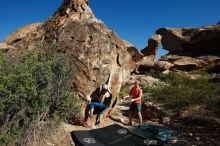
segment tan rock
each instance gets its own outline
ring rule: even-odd
[[[71,57],[71,63],[73,68],[77,70],[77,73],[73,81],[74,88],[82,98],[91,95],[102,83],[107,83],[113,95],[113,101],[118,97],[118,93],[123,83],[127,81],[131,73],[138,65],[138,61],[142,59],[143,55],[132,45],[124,41],[115,33],[109,29],[99,20],[95,17],[88,5],[88,0],[64,0],[62,6],[50,17],[42,24],[37,24],[29,25],[21,29],[14,33],[5,40],[5,42],[20,49],[28,49],[32,50],[36,49],[54,49],[53,45],[57,51],[69,54]]]
[[[162,42],[163,48],[171,52],[178,52],[184,54],[197,54],[195,55],[202,54],[219,53],[220,49],[220,25],[218,22],[218,24],[207,26],[195,28],[162,28],[156,31],[156,33],[162,35]]]
[[[142,68],[149,68],[154,66],[156,55],[158,49],[160,45],[161,40],[161,36],[159,35],[155,35],[151,37],[148,41],[148,46],[142,50],[141,51],[145,57],[145,58],[146,59],[142,60],[141,64]]]
[[[12,46],[24,49],[32,49],[33,43],[37,43],[33,40],[40,37],[41,37],[43,32],[40,30],[39,29],[42,25],[44,23],[35,23],[23,27],[14,32],[10,35],[4,40],[4,43]],[[39,43],[35,45],[41,45]]]
[[[168,70],[166,70],[161,73],[165,74],[169,74],[171,72]]]
[[[13,46],[11,46],[9,45],[4,43],[0,43],[0,50],[3,51],[7,52],[8,51],[11,49],[17,49]]]
[[[167,61],[158,61],[155,65],[156,69],[157,67],[158,69],[163,71],[168,70],[175,65]]]
[[[192,58],[188,57],[186,58],[185,58],[178,60],[174,61],[173,65],[174,64],[175,65],[171,68],[173,69],[180,70],[184,70],[188,71],[193,70],[198,68],[198,65]]]
[[[160,83],[160,80],[155,78],[151,76],[140,76],[142,75],[138,76],[138,80],[139,80],[141,84],[145,85],[149,85],[158,84]]]
[[[218,56],[211,55],[203,56],[194,57],[186,56],[182,56],[174,54],[170,54],[162,56],[156,64],[156,67],[160,69],[161,70],[169,69],[182,70],[188,71],[201,68],[206,66],[212,64],[218,60],[220,60],[220,57]]]
[[[179,70],[187,70],[187,71],[204,67],[208,65],[212,64],[217,60],[219,59],[220,55],[220,23],[216,23],[218,24],[213,25],[195,28],[162,28],[156,31],[156,33],[161,35],[162,36],[162,40],[161,41],[164,49],[168,50],[169,54],[163,56],[158,60],[161,61],[165,61],[169,62],[173,65],[172,69]]]

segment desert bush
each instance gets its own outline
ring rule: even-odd
[[[128,95],[131,87],[131,85],[127,84],[126,84],[122,86],[120,92],[119,91],[119,96],[122,98]]]
[[[200,104],[206,105],[206,107],[211,109],[215,111],[220,111],[220,105],[219,107],[220,97],[220,83],[214,83],[209,81],[209,78],[206,76],[202,78],[199,78],[195,80],[189,78],[184,75],[179,74],[175,73],[172,73],[163,80],[164,83],[154,87],[144,86],[143,87],[144,94],[145,93],[149,94],[154,97],[154,100],[159,102],[163,102],[166,108],[178,110],[180,110],[191,105]]]
[[[58,122],[62,121],[71,122],[72,118],[76,117],[79,112],[81,105],[80,100],[74,92],[70,92],[72,76],[76,74],[74,68],[70,66],[69,55],[53,52],[38,51],[40,52],[27,52],[23,53],[19,60],[19,62],[14,64],[8,63],[2,54],[0,57],[0,145],[9,145],[22,143],[27,135],[34,132],[30,129],[33,125],[42,121],[47,121],[47,119],[53,119]]]
[[[173,79],[173,77],[176,75],[172,73],[170,74],[163,74],[160,70],[154,69],[150,69],[150,70],[145,72],[145,75],[148,75],[161,80],[162,81]]]

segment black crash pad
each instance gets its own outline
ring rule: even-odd
[[[137,130],[130,130],[117,124],[115,124],[102,128],[97,129],[82,131],[75,131],[71,132],[71,135],[74,142],[77,146],[125,146],[144,146],[148,145],[149,146],[157,145],[158,146],[163,145],[166,143],[165,142],[158,139],[153,138],[146,135],[144,135],[143,137],[142,132],[140,136],[140,132],[138,127],[134,128]],[[146,131],[145,131],[145,132],[149,133]]]

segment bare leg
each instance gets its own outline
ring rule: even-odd
[[[140,124],[142,124],[142,117],[141,112],[138,112],[139,120]]]
[[[94,109],[90,109],[90,111],[89,116],[92,117],[93,115]]]
[[[133,112],[129,111],[129,125],[133,126],[132,125],[132,113]]]
[[[98,123],[99,125],[101,123],[103,116],[103,114],[99,114]]]
[[[86,118],[86,121],[84,123],[85,127],[89,127],[89,125],[91,118],[93,114],[94,109],[90,109],[88,113],[88,118]]]

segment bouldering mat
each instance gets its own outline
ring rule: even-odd
[[[71,134],[72,138],[74,142],[77,146],[123,146],[143,146],[150,145],[148,146],[158,145],[156,146],[165,144],[163,143],[165,142],[153,138],[140,135],[133,130],[130,130],[124,127],[117,124],[115,124],[102,128],[97,129],[82,131],[72,131]]]

